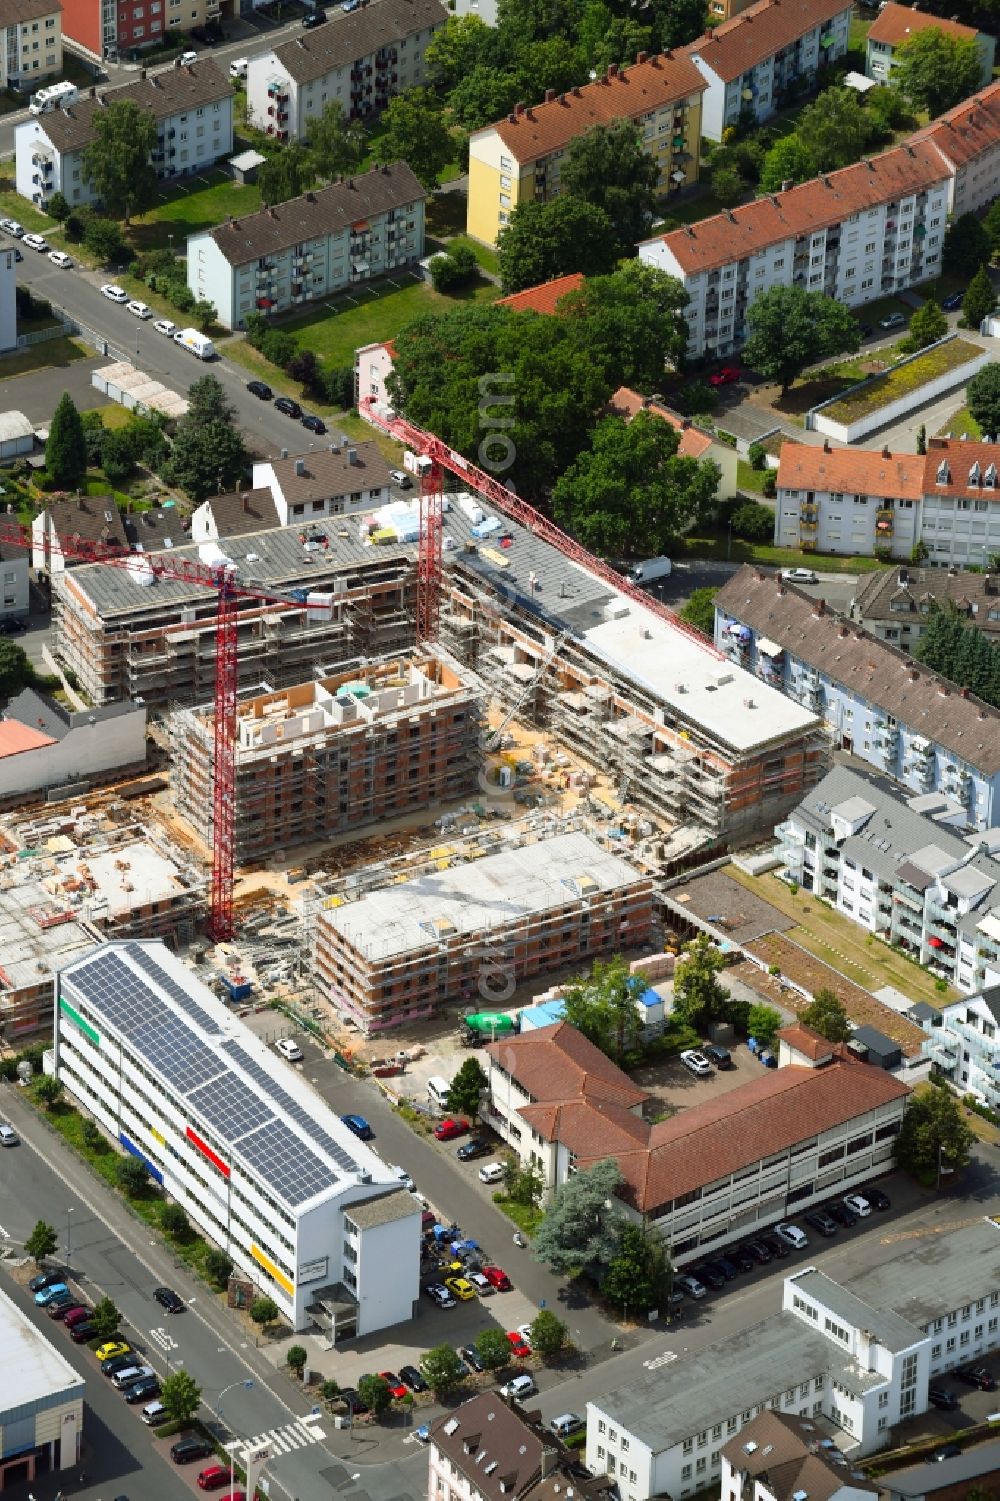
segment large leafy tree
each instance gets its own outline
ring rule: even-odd
[[[488,1081],[486,1074],[476,1058],[471,1056],[465,1060],[452,1080],[447,1097],[447,1108],[450,1113],[474,1118],[478,1115],[482,1092],[486,1088]]]
[[[996,437],[1000,434],[1000,364],[994,363],[986,366],[971,378],[966,389],[966,398],[968,409],[983,433]]]
[[[658,169],[654,160],[644,148],[641,133],[632,122],[623,120],[609,125],[598,125],[572,141],[563,160],[560,177],[562,191],[603,208],[611,222],[620,253],[631,255],[637,242],[647,234],[653,215]]]
[[[455,1389],[463,1381],[465,1373],[463,1364],[452,1345],[442,1344],[428,1350],[420,1361],[421,1372],[436,1396],[440,1397]]]
[[[565,300],[560,309],[566,316],[587,320],[586,343],[593,359],[603,361],[608,380],[615,385],[623,383],[649,392],[662,382],[666,364],[679,365],[687,348],[688,330],[682,311],[690,300],[681,282],[659,269],[630,258],[609,276],[595,277]]]
[[[906,98],[915,110],[926,110],[933,118],[950,109],[980,87],[982,62],[976,39],[952,36],[935,26],[916,32],[894,50],[891,82]]]
[[[43,1220],[38,1220],[24,1244],[24,1248],[27,1255],[31,1256],[37,1266],[46,1258],[50,1256],[55,1252],[58,1242],[57,1234],[54,1228]]]
[[[179,1424],[189,1423],[201,1404],[201,1389],[192,1376],[182,1368],[172,1372],[163,1379],[161,1386],[161,1400],[171,1420]]]
[[[948,332],[948,324],[946,316],[934,298],[928,298],[914,313],[910,321],[906,337],[900,341],[900,347],[906,353],[914,353],[943,337]]]
[[[531,1324],[529,1337],[532,1350],[537,1352],[546,1362],[555,1359],[566,1347],[568,1340],[568,1327],[551,1309],[541,1309]]]
[[[652,24],[655,44],[661,50],[668,50],[687,45],[703,33],[707,23],[707,6],[704,0],[651,0],[648,12]]]
[[[678,433],[659,416],[642,410],[630,423],[613,416],[598,423],[589,445],[553,486],[552,503],[557,519],[592,550],[608,555],[666,552],[692,521],[705,512],[716,496],[720,471],[714,463],[677,456]]]
[[[764,1047],[770,1047],[782,1025],[783,1019],[781,1013],[773,1006],[760,1002],[749,1006],[747,1022],[748,1034],[753,1037]]]
[[[437,187],[443,168],[454,159],[456,149],[442,112],[441,103],[428,88],[410,88],[392,99],[381,117],[381,132],[374,145],[372,155],[376,163],[386,165],[404,160],[427,190]]]
[[[699,934],[688,946],[676,963],[674,978],[674,1013],[695,1029],[703,1029],[711,1022],[726,1017],[731,1004],[730,993],[721,982],[719,975],[725,965],[724,956],[705,934]]]
[[[971,212],[962,215],[950,225],[946,233],[943,247],[944,263],[950,274],[971,278],[982,265],[988,265],[992,254],[992,244],[989,233],[980,220]]]
[[[797,286],[778,286],[763,293],[750,304],[746,318],[751,333],[743,348],[743,359],[748,366],[767,378],[779,382],[783,395],[808,364],[837,354],[855,352],[860,344],[860,325],[843,303],[820,292],[809,292]]]
[[[300,196],[313,180],[315,174],[312,156],[299,143],[291,142],[285,145],[281,151],[261,164],[258,175],[258,183],[262,202],[269,205],[278,205]]]
[[[605,274],[613,271],[617,257],[610,221],[602,208],[562,193],[548,202],[528,200],[515,208],[498,241],[498,267],[504,292],[511,293],[575,272],[590,276]]]
[[[93,138],[82,154],[82,175],[107,211],[128,225],[132,216],[143,212],[155,203],[157,190],[157,180],[151,157],[157,141],[157,124],[152,112],[140,109],[133,101],[123,100],[108,104],[93,115]]]
[[[620,1063],[638,1043],[641,1025],[636,1003],[636,991],[643,989],[643,982],[637,982],[630,973],[627,961],[618,954],[608,961],[596,960],[589,975],[564,990],[565,1019],[614,1061]]]
[[[996,294],[986,266],[982,264],[969,283],[962,304],[962,313],[966,326],[977,331],[983,320],[993,312],[996,304]]]
[[[760,187],[765,193],[778,193],[786,182],[801,183],[815,176],[817,171],[816,159],[811,147],[796,134],[792,133],[779,139],[766,153],[761,170]]]
[[[194,501],[201,501],[210,495],[234,488],[247,471],[248,459],[242,434],[236,422],[236,410],[228,401],[217,378],[207,374],[194,382],[188,393],[189,410],[178,422],[169,464],[169,471],[172,481],[183,488]]]
[[[8,637],[2,636],[0,640],[0,700],[6,700],[12,697],[33,681],[35,676],[34,669],[24,650],[15,642]],[[52,1076],[42,1075],[46,1078]]]
[[[693,590],[686,603],[679,612],[681,618],[689,624],[694,626],[710,638],[714,636],[715,596],[718,592],[718,587],[707,586]]]
[[[558,1190],[538,1229],[533,1245],[536,1257],[555,1271],[565,1273],[585,1269],[601,1280],[618,1251],[624,1215],[614,1206],[613,1197],[622,1180],[618,1164],[612,1157],[598,1162],[587,1170],[575,1172]]]
[[[898,1138],[896,1154],[899,1165],[922,1178],[936,1177],[940,1171],[960,1172],[968,1165],[976,1137],[964,1117],[958,1100],[948,1089],[931,1087],[924,1092],[914,1094],[910,1099]]]
[[[817,171],[826,172],[857,162],[870,142],[873,126],[854,90],[844,87],[830,87],[802,111],[795,130],[798,140],[815,162]]]
[[[380,1417],[390,1406],[392,1402],[392,1395],[388,1384],[384,1377],[378,1374],[365,1374],[358,1380],[358,1394],[362,1401],[366,1403],[376,1417]]]
[[[64,392],[57,403],[50,423],[45,455],[47,472],[59,487],[70,489],[81,486],[86,476],[87,462],[87,445],[81,415],[68,392]]]
[[[655,1307],[668,1290],[670,1271],[666,1250],[661,1236],[638,1225],[626,1223],[622,1229],[616,1254],[609,1265],[602,1286],[603,1294],[626,1309],[641,1312]]]
[[[474,1343],[477,1353],[488,1371],[493,1371],[501,1369],[511,1362],[511,1347],[502,1329],[492,1327],[484,1330],[476,1337]]]
[[[349,175],[357,169],[364,157],[366,141],[364,129],[359,121],[346,119],[339,100],[330,100],[319,116],[309,124],[309,153],[314,173],[328,181],[339,175]]]
[[[934,670],[963,687],[967,687],[986,702],[1000,707],[1000,648],[951,609],[934,611],[927,621],[925,629],[914,648],[914,655]]]
[[[478,16],[450,14],[426,47],[425,64],[429,79],[434,86],[446,92],[455,88],[473,69],[482,64],[492,66],[496,57],[496,32]]]
[[[825,987],[817,991],[812,1002],[804,1008],[800,1014],[800,1020],[808,1027],[832,1043],[840,1043],[848,1041],[851,1035],[851,1027],[845,1006],[836,993]]]
[[[95,1305],[90,1316],[90,1321],[93,1325],[96,1334],[104,1341],[112,1339],[118,1332],[122,1316],[116,1305],[110,1297],[104,1296]]]

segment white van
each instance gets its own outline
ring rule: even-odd
[[[233,60],[229,66],[229,75],[232,80],[247,79],[248,71],[249,59],[244,57]]]
[[[644,585],[658,579],[664,578],[670,575],[672,571],[672,564],[669,558],[663,556],[638,563],[632,568],[630,577],[633,583]]]
[[[499,1388],[501,1396],[514,1398],[520,1401],[537,1394],[537,1388],[533,1379],[530,1375],[518,1375]]]
[[[58,107],[65,107],[76,103],[79,98],[79,89],[67,80],[38,90],[29,103],[29,111],[36,116],[50,111]]]
[[[173,334],[174,341],[203,361],[213,360],[216,356],[215,346],[211,340],[193,328],[184,328]]]
[[[156,1400],[144,1406],[141,1411],[142,1420],[149,1426],[156,1426],[167,1421],[169,1416],[166,1408],[162,1401]]]
[[[122,1390],[133,1382],[156,1374],[151,1366],[140,1364],[126,1367],[112,1375],[112,1383],[118,1390]]]
[[[440,1110],[447,1109],[447,1097],[451,1087],[449,1082],[440,1076],[432,1076],[427,1082],[427,1092],[429,1101],[432,1106]]]

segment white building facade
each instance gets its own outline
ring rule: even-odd
[[[102,1126],[124,1150],[144,1162],[151,1176],[260,1289],[272,1297],[295,1331],[317,1324],[337,1339],[359,1336],[409,1320],[418,1294],[420,1206],[371,1148],[361,1142],[160,943],[113,942],[58,972],[55,1041],[56,1072],[70,1097]]]
[[[961,1001],[941,1007],[937,1016],[921,1022],[928,1038],[923,1046],[923,1054],[962,1096],[971,1094],[982,1104],[993,1110],[1000,1109],[1000,972],[999,965],[988,972],[988,988]]]
[[[254,462],[252,482],[255,489],[269,489],[281,526],[378,507],[390,499],[390,482],[387,464],[374,442],[355,443],[345,438],[342,442],[331,439],[324,449],[295,457]]]
[[[63,72],[62,7],[58,0],[4,0],[0,15],[0,24],[3,34],[0,50],[0,87],[33,91],[44,79],[59,76]]]
[[[0,1492],[41,1475],[68,1471],[80,1462],[84,1408],[84,1379],[6,1292],[0,1291],[0,1367],[8,1373],[0,1393]]]

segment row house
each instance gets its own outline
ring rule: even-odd
[[[59,0],[3,0],[0,4],[0,29],[3,33],[3,44],[0,48],[0,88],[33,91],[43,79],[61,77],[63,70],[63,7]]]
[[[331,103],[338,103],[347,119],[369,119],[378,115],[392,98],[404,90],[427,83],[426,47],[445,23],[448,13],[439,0],[380,0],[377,5],[363,5],[345,14],[338,5],[332,19],[250,60],[247,76],[248,121],[278,140],[301,141],[308,137],[310,124]]]
[[[561,162],[572,141],[599,124],[608,125],[620,120],[632,121],[640,131],[645,149],[658,166],[657,192],[666,197],[698,181],[703,97],[708,85],[691,58],[677,51],[651,55],[640,51],[632,68],[610,63],[604,76],[560,94],[547,88],[542,102],[529,108],[519,102],[506,118],[470,135],[467,228],[472,238],[493,245],[519,203],[551,200],[559,193]]]
[[[937,567],[985,567],[1000,547],[1000,452],[994,444],[931,438],[925,456],[893,453],[885,446],[880,450],[818,448],[789,442],[782,446],[778,471],[775,522],[775,544],[812,551],[909,559],[918,543],[926,548],[929,561]]]
[[[984,841],[979,833],[963,837],[939,799],[897,797],[885,784],[841,766],[835,767],[777,830],[787,876],[803,890],[817,894],[860,926],[968,993],[980,988],[996,966],[1000,907],[1000,863],[990,851],[998,845],[995,836]]]
[[[757,296],[776,286],[797,286],[831,296],[856,307],[939,274],[947,213],[950,173],[941,156],[928,141],[897,147],[877,156],[641,243],[638,257],[680,279],[690,299],[685,311],[689,332],[689,357],[726,356],[745,340],[747,310]]]
[[[813,599],[785,581],[748,566],[727,582],[716,597],[715,641],[727,657],[821,717],[837,745],[919,795],[933,795],[933,806],[951,808],[949,816],[970,829],[987,830],[1000,825],[1000,711],[915,662],[910,656],[828,609],[823,599]]]
[[[255,489],[269,490],[280,526],[285,526],[364,508],[372,509],[391,499],[390,474],[387,463],[374,442],[354,443],[345,438],[330,440],[325,448],[298,456],[263,460],[253,464],[252,482]]]
[[[981,58],[980,88],[992,82],[996,38],[969,26],[920,10],[916,3],[908,6],[889,1],[883,4],[868,34],[866,46],[866,75],[881,85],[889,82],[896,60],[897,51],[916,35],[928,30],[934,30],[956,41],[975,42]]]
[[[195,296],[212,301],[223,327],[240,330],[251,312],[282,313],[346,288],[363,285],[382,274],[411,267],[423,255],[425,190],[407,164],[398,162],[305,194],[190,237],[187,242],[188,286]]]
[[[1000,644],[1000,573],[907,566],[896,569],[879,569],[860,576],[851,604],[851,618],[880,639],[896,644],[903,650],[911,650],[924,632],[933,613],[938,610],[954,611],[962,615],[995,644]]]
[[[156,119],[158,140],[150,156],[158,178],[171,179],[202,171],[233,152],[232,84],[213,60],[205,59],[183,67],[178,65],[148,76],[143,68],[136,81],[98,96],[92,87],[88,96],[69,106],[30,119],[15,127],[16,192],[43,209],[58,190],[73,206],[97,201],[83,168],[83,153],[95,138],[97,117],[112,103],[130,102]]]
[[[846,52],[852,8],[841,0],[759,0],[734,18],[718,25],[684,49],[708,83],[702,107],[702,133],[708,140],[721,141],[726,129],[751,116],[754,123],[762,122],[803,91],[814,86],[826,68]]]

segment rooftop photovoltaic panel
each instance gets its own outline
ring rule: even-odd
[[[224,1140],[231,1143],[257,1129],[267,1122],[275,1119],[273,1110],[258,1097],[236,1087],[233,1074],[227,1069],[222,1075],[188,1094],[187,1100],[192,1109]]]
[[[186,1095],[209,1080],[226,1073],[225,1064],[214,1051],[201,1042],[183,1022],[169,1013],[150,1021],[131,1036],[131,1042],[180,1093]]]
[[[330,1186],[330,1171],[326,1164],[316,1157],[284,1121],[276,1120],[241,1140],[239,1147],[239,1156],[290,1205],[298,1206]]]
[[[213,1017],[171,977],[147,950],[137,943],[128,943],[124,949],[131,961],[145,972],[154,982],[165,993],[208,1034],[221,1035],[222,1029]]]
[[[223,1044],[223,1048],[234,1060],[275,1102],[290,1118],[296,1121],[315,1143],[331,1157],[345,1172],[359,1173],[358,1163],[310,1116],[308,1112],[274,1082],[269,1074],[235,1041],[230,1040]]]

